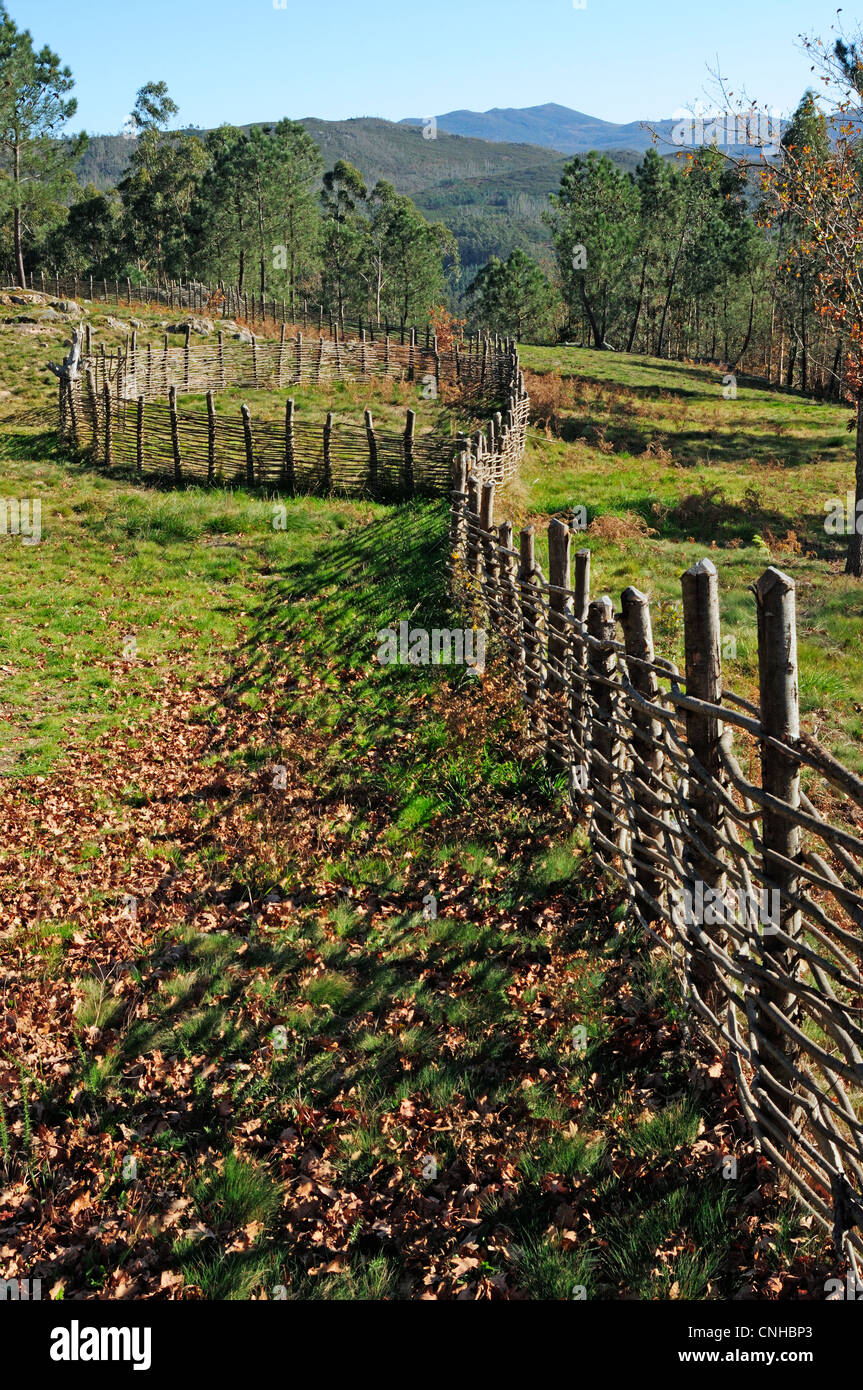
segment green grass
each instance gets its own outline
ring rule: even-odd
[[[855,770],[863,770],[859,710],[863,685],[863,651],[859,640],[863,611],[863,585],[843,574],[845,537],[824,534],[825,504],[854,487],[853,436],[847,430],[852,408],[834,403],[821,403],[739,378],[736,400],[722,398],[722,370],[581,349],[523,347],[534,420],[517,493],[497,514],[535,522],[540,563],[547,564],[543,518],[583,505],[594,529],[579,542],[591,549],[593,594],[609,593],[618,601],[621,590],[632,583],[650,595],[658,654],[682,663],[681,573],[706,554],[718,568],[726,685],[751,699],[757,689],[756,607],[751,587],[769,563],[792,575],[797,587],[801,706],[807,726]],[[610,521],[628,521],[627,533],[616,538]]]

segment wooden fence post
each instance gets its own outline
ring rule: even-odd
[[[92,428],[90,446],[95,461],[97,455],[98,443],[98,399],[93,368],[88,366],[86,370],[86,383],[89,409]]]
[[[544,726],[543,705],[544,678],[542,657],[543,645],[541,590],[540,576],[535,562],[535,529],[531,526],[520,531],[520,561],[518,579],[520,595],[522,646],[524,653],[525,699],[529,729],[537,737],[541,736]]]
[[[113,433],[112,410],[112,401],[110,387],[107,379],[103,386],[104,434],[104,463],[107,468],[111,468],[113,463]]]
[[[57,381],[58,434],[59,440],[65,444],[67,437],[67,390],[68,382],[61,374]]]
[[[248,486],[253,487],[255,482],[254,463],[254,452],[250,410],[245,403],[241,405],[246,461],[246,482]]]
[[[472,608],[476,603],[477,599],[480,559],[479,532],[479,482],[471,470],[474,462],[469,458],[468,462],[467,493],[467,503],[465,517],[465,551],[469,593]]]
[[[208,390],[206,394],[208,422],[208,458],[207,479],[209,484],[213,484],[215,473],[216,449],[216,413],[214,395],[212,390]]]
[[[191,335],[191,325],[187,324],[185,328],[184,355],[184,384],[187,391],[189,390],[190,382],[190,357]]]
[[[137,401],[136,440],[136,463],[137,471],[140,475],[143,470],[144,440],[144,426],[145,396],[139,393]]]
[[[218,337],[218,347],[219,377],[220,389],[224,391],[226,384],[226,379],[224,349],[224,334],[223,330],[219,330]]]
[[[324,491],[326,495],[332,492],[333,482],[331,448],[331,440],[333,425],[333,413],[328,412],[323,429]]]
[[[616,726],[617,695],[613,687],[616,674],[616,655],[612,645],[615,639],[615,616],[613,602],[607,594],[590,602],[587,620],[588,633],[599,645],[590,645],[588,649],[588,666],[590,737],[589,776],[593,805],[592,821],[601,820],[598,831],[617,849],[620,841],[615,800],[618,789],[616,772],[619,738]]]
[[[563,747],[566,723],[564,709],[564,693],[567,683],[568,616],[572,609],[570,590],[570,550],[571,534],[568,527],[557,518],[551,518],[548,528],[549,571],[546,706],[546,720],[548,743],[547,754],[559,763],[565,762],[568,750]]]
[[[655,920],[660,914],[654,904],[661,906],[664,889],[663,881],[654,868],[661,856],[662,800],[657,791],[664,759],[661,747],[663,727],[660,721],[634,703],[628,709],[634,728],[631,739],[634,815],[637,832],[632,848],[636,883],[646,896],[640,901],[640,911],[648,922]],[[639,663],[654,664],[655,656],[649,601],[646,595],[630,585],[622,594],[622,622],[630,684],[647,700],[655,704],[659,689],[656,672]]]
[[[703,558],[682,575],[686,690],[687,695],[713,705],[721,704],[722,692],[720,626],[717,571],[711,560]],[[687,810],[691,812],[689,832],[700,843],[684,845],[682,857],[690,864],[695,890],[690,896],[690,902],[714,901],[718,907],[724,895],[726,881],[720,835],[725,816],[714,794],[699,780],[695,768],[688,787]],[[720,743],[723,727],[717,716],[687,709],[685,715],[686,739],[692,756],[712,779],[721,780],[722,769]],[[691,976],[705,1004],[710,1007],[717,1002],[715,966],[693,936]],[[721,943],[726,935],[721,928],[693,922],[707,936],[714,935]]]
[[[793,579],[771,565],[756,583],[761,725],[765,736],[786,744],[795,742],[800,736],[796,626],[795,584]],[[800,891],[797,873],[788,863],[772,858],[777,854],[785,861],[797,861],[801,852],[800,829],[795,823],[764,806],[762,813],[763,870],[769,891],[774,884],[779,894],[779,922],[773,921],[783,935],[796,940],[801,929],[801,914],[789,900]],[[799,1010],[795,993],[779,982],[763,981],[760,988],[758,1018],[759,1067],[755,1082],[766,1092],[764,1070],[771,1072],[788,1091],[794,1087],[784,1062],[793,1063],[798,1049],[770,1013],[771,1008],[796,1023]],[[760,745],[762,790],[795,811],[800,805],[800,762],[764,740]],[[782,973],[793,978],[797,968],[796,952],[764,923],[762,914],[759,930],[764,967],[769,970],[773,963]],[[770,1099],[782,1113],[790,1113],[793,1102],[770,1087]]]
[[[586,686],[587,668],[587,648],[583,638],[586,627],[590,598],[590,549],[580,549],[575,555],[575,581],[573,605],[572,650],[570,669],[570,700],[569,725],[570,763],[573,769],[570,778],[570,793],[575,803],[582,803],[587,788],[589,731],[588,718],[589,705]],[[582,768],[580,773],[575,772],[576,767]]]
[[[303,332],[298,330],[296,341],[296,383],[300,385],[302,378]]]
[[[171,432],[174,471],[174,481],[178,483],[182,482],[182,474],[179,435],[179,426],[177,408],[177,386],[171,385],[169,392],[169,401]]]
[[[467,475],[468,457],[465,452],[461,452],[456,459],[453,475],[453,487],[451,497],[450,530],[450,562],[449,566],[451,578],[458,584],[460,570],[465,560],[467,486]]]
[[[495,434],[495,448],[492,452],[502,453],[503,444],[503,424],[501,412],[494,412],[493,418]]]
[[[481,575],[481,590],[489,615],[493,619],[497,610],[497,561],[494,533],[494,514],[495,482],[486,481],[481,484],[480,497],[480,513],[479,522],[481,534],[481,552],[482,556]]]
[[[294,399],[289,397],[286,401],[285,422],[285,459],[284,480],[285,486],[290,495],[294,495],[296,491],[295,461],[294,420]]]
[[[80,440],[77,397],[72,381],[66,379],[65,383],[67,391],[67,396],[70,432],[70,441],[73,449],[77,451],[80,446]]]
[[[406,413],[406,422],[403,440],[403,477],[406,496],[410,499],[414,494],[414,449],[415,411],[408,409]]]
[[[257,339],[256,335],[252,332],[251,337],[252,371],[253,386],[256,390],[259,384],[258,371],[258,356]]]
[[[317,359],[315,379],[316,383],[320,382],[323,357],[324,353],[324,339],[322,334],[319,339],[319,347]]]
[[[513,550],[513,530],[511,521],[505,521],[498,526],[498,587],[503,635],[511,656],[516,664],[519,683],[523,687],[523,650],[521,646],[517,581],[517,566]]]
[[[371,410],[367,408],[364,413],[365,424],[369,453],[368,487],[373,493],[377,487],[378,455],[372,414]]]

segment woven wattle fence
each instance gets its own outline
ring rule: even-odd
[[[529,403],[514,344],[486,338],[471,351],[423,349],[414,338],[406,345],[379,340],[289,336],[283,331],[279,340],[226,341],[222,333],[211,343],[192,345],[187,331],[184,345],[138,346],[134,333],[125,351],[85,355],[74,375],[60,380],[60,435],[71,446],[85,449],[106,468],[120,466],[180,483],[186,481],[285,489],[291,492],[365,494],[387,499],[449,492],[455,455],[468,450],[478,475],[501,484],[515,475],[525,450]],[[454,400],[473,407],[500,404],[485,429],[471,436],[416,432],[416,413],[408,409],[403,432],[378,432],[368,409],[362,425],[343,424],[330,413],[322,426],[301,422],[292,397],[286,396],[284,423],[254,419],[244,404],[233,419],[215,411],[215,393],[234,389],[281,391],[300,384],[383,379],[416,382],[430,399],[449,387]],[[183,393],[207,393],[207,411],[177,404]]]
[[[648,596],[631,586],[622,593],[619,611],[609,596],[590,597],[590,551],[571,552],[573,532],[558,519],[548,525],[548,576],[537,563],[533,528],[522,530],[516,546],[509,522],[494,524],[495,485],[471,475],[466,453],[457,465],[451,516],[451,581],[455,594],[494,635],[521,688],[530,738],[565,781],[586,818],[596,859],[625,887],[635,920],[676,963],[692,1018],[733,1065],[742,1106],[757,1143],[859,1272],[863,1232],[863,781],[799,728],[794,580],[770,566],[754,586],[758,631],[760,697],[757,706],[723,687],[717,570],[705,559],[682,575],[685,670],[655,653]]]
[[[237,286],[162,278],[154,285],[135,283],[129,278],[102,278],[90,276],[60,276],[54,272],[32,271],[25,278],[24,288],[37,293],[119,308],[187,309],[202,315],[217,313],[220,317],[232,316],[255,325],[294,325],[304,330],[332,336],[336,333],[398,338],[400,343],[425,341],[426,349],[430,346],[432,335],[430,323],[422,328],[403,319],[397,320],[341,316],[297,292],[290,299],[280,299],[261,293],[250,292]],[[479,330],[469,336],[469,347],[478,351],[485,335]]]

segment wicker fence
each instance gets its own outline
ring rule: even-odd
[[[278,299],[221,284],[213,286],[197,281],[186,282],[164,279],[155,285],[135,284],[129,279],[111,279],[88,276],[68,276],[31,272],[24,287],[38,293],[129,308],[139,305],[163,307],[172,311],[187,309],[200,314],[232,316],[254,324],[293,324],[305,331],[316,331],[318,335],[355,332],[359,337],[368,331],[369,337],[392,336],[402,345],[412,341],[431,347],[432,329],[428,323],[422,328],[403,320],[339,317],[321,304],[299,295],[290,300]],[[481,342],[484,334],[476,332],[468,338],[471,345]]]
[[[74,447],[85,448],[107,468],[121,464],[144,474],[185,481],[283,488],[291,492],[366,494],[387,498],[445,494],[451,487],[453,460],[461,450],[469,450],[476,473],[501,484],[514,475],[524,454],[529,404],[514,345],[484,338],[472,352],[425,350],[413,340],[404,346],[384,340],[306,339],[301,332],[289,338],[283,328],[280,340],[227,341],[222,333],[212,344],[192,345],[188,331],[183,344],[139,347],[134,333],[123,351],[85,355],[76,374],[60,384],[60,436]],[[362,425],[342,424],[330,413],[322,427],[299,420],[293,398],[286,399],[284,422],[255,421],[246,405],[232,419],[215,411],[215,393],[229,389],[285,390],[292,385],[378,378],[422,382],[424,391],[435,397],[448,385],[456,399],[473,407],[490,401],[504,405],[473,438],[432,433],[416,434],[416,412],[408,410],[403,432],[378,432],[368,409]],[[207,393],[207,410],[178,408],[178,397],[182,393]]]
[[[571,529],[556,519],[548,527],[548,578],[536,563],[533,527],[522,531],[516,549],[510,523],[494,524],[494,485],[471,478],[466,455],[457,464],[451,519],[452,584],[497,635],[521,685],[530,734],[586,815],[597,861],[626,887],[637,921],[674,958],[694,1017],[734,1067],[743,1109],[762,1150],[783,1173],[802,1202],[829,1230],[859,1277],[863,1212],[863,781],[799,729],[794,581],[771,566],[754,586],[758,631],[760,699],[757,706],[722,687],[717,570],[705,559],[682,575],[685,671],[655,655],[648,598],[632,586],[623,593],[619,613],[608,595],[590,599],[590,551],[578,550],[571,577]]]

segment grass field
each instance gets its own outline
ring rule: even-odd
[[[32,412],[50,407],[62,327],[31,336],[0,326],[3,494],[43,500],[41,543],[0,536],[3,749],[0,950],[1,1274],[42,1277],[55,1298],[762,1298],[819,1296],[829,1261],[828,1244],[784,1197],[751,1147],[731,1074],[687,1037],[675,979],[626,922],[618,892],[596,874],[560,789],[525,751],[521,712],[505,670],[377,666],[377,631],[409,616],[416,626],[453,626],[445,584],[446,506],[289,499],[285,531],[273,531],[271,502],[240,491],[152,491],[65,458]],[[844,411],[741,387],[735,402],[716,401],[718,373],[589,354],[525,350],[536,414],[524,475],[498,511],[538,522],[577,503],[589,508],[596,592],[637,581],[668,602],[657,623],[668,644],[679,643],[678,573],[716,540],[726,623],[739,640],[733,675],[752,686],[755,654],[748,586],[772,556],[799,579],[808,719],[850,747],[858,711],[860,591],[842,577],[816,520],[820,495],[844,495],[850,474]],[[705,484],[723,489],[722,518],[694,510]],[[805,553],[781,550],[793,529]],[[722,1177],[729,1155],[737,1159],[737,1180]]]
[[[725,684],[750,698],[757,693],[756,607],[750,588],[769,563],[777,565],[796,579],[801,708],[805,725],[857,771],[863,766],[863,646],[863,586],[843,574],[845,537],[825,534],[825,504],[854,488],[853,435],[847,431],[851,408],[767,390],[740,378],[735,399],[724,399],[722,370],[579,350],[524,348],[534,418],[533,431],[513,514],[544,526],[546,516],[583,505],[590,526],[584,542],[592,551],[592,592],[618,595],[631,582],[654,598],[654,620],[659,654],[682,662],[681,572],[708,553],[719,571]]]

